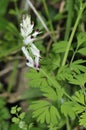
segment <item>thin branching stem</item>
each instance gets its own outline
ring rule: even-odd
[[[84,9],[85,9],[86,5],[85,3],[84,5],[80,7],[79,13],[76,21],[72,32],[67,46],[64,56],[62,64],[63,67],[66,63],[66,61],[68,56],[69,50],[71,46],[75,32],[79,23],[81,17]]]

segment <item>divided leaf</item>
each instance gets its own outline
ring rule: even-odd
[[[67,79],[68,80],[72,78],[73,77],[70,69],[67,65],[63,66],[59,69],[59,70],[56,77],[58,78],[56,79],[62,80],[66,80]]]
[[[67,41],[61,41],[57,43],[54,43],[53,45],[53,49],[52,49],[54,53],[61,53],[65,52],[65,49],[67,45]]]
[[[82,45],[85,41],[86,43],[86,33],[84,32],[82,32],[78,34],[77,39],[77,46],[79,49],[80,45]]]
[[[32,87],[37,87],[39,88],[42,87],[40,88],[48,86],[48,81],[46,76],[41,73],[41,71],[38,72],[34,69],[30,69],[30,70],[27,74],[26,72],[26,77],[30,78],[29,79],[29,85]]]
[[[32,108],[33,112],[33,118],[35,118],[36,117],[38,122],[42,123],[47,122],[45,123],[50,124],[51,123],[56,124],[60,118],[60,113],[59,115],[58,109],[49,102],[44,100],[39,100],[41,101],[34,101],[30,107],[31,110]]]
[[[67,103],[66,101],[63,105],[62,103],[61,110],[65,117],[66,116],[67,117],[68,116],[73,119],[75,118],[75,115],[73,109],[73,103],[69,101]]]
[[[52,100],[55,101],[56,101],[58,97],[57,94],[54,89],[48,86],[46,87],[41,89],[43,92],[43,96],[47,97],[47,98]]]
[[[84,92],[82,91],[78,91],[74,93],[76,94],[73,96],[72,95],[73,100],[74,100],[79,103],[83,105],[85,105]]]
[[[85,85],[86,81],[86,73],[82,74],[76,75],[74,75],[74,77],[69,80],[69,82],[75,85],[80,85],[78,86],[83,87]]]
[[[86,129],[86,112],[84,112],[80,117],[79,124],[85,127]]]
[[[85,56],[86,54],[86,46],[85,48],[81,48],[76,52],[80,53],[80,54]]]
[[[83,65],[82,64],[86,62],[86,60],[85,60],[79,59],[81,60],[77,60],[71,63],[70,65],[70,69],[75,72],[79,74],[81,73],[79,72],[86,72],[86,67]]]

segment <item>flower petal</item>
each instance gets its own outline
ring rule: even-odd
[[[40,65],[39,62],[40,58],[39,57],[35,57],[35,67],[38,71],[40,69]]]
[[[26,64],[31,67],[34,67],[34,62],[32,58],[29,54],[26,48],[25,48],[23,45],[22,50],[25,56],[28,61]]]
[[[30,48],[34,56],[40,57],[40,52],[38,48],[32,43]]]
[[[37,30],[31,35],[34,37],[36,37],[39,33],[39,31]]]
[[[32,23],[31,25],[31,20],[30,16],[26,16],[26,19],[24,16],[22,22],[20,25],[21,27],[20,32],[21,30],[21,34],[24,38],[31,34],[33,30],[34,24]]]
[[[26,37],[23,41],[25,45],[31,44],[35,39],[33,38],[30,37],[32,36],[27,36],[29,37]]]

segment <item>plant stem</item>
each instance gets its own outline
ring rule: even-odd
[[[71,59],[70,64],[72,63],[77,52],[77,47],[73,54]]]
[[[67,130],[71,130],[69,122],[69,119],[67,115],[66,120],[66,124]]]
[[[86,6],[86,4],[84,4],[83,7],[81,7],[76,21],[72,32],[67,46],[64,56],[62,64],[62,66],[64,66],[66,62],[68,55],[71,44],[75,33],[77,27],[79,23],[79,21],[81,17],[83,11]]]
[[[65,38],[63,38],[67,41],[69,37],[71,25],[72,25],[73,17],[74,13],[73,9],[74,11],[74,0],[67,0],[68,12],[67,20],[66,25]]]
[[[51,31],[52,31],[53,39],[56,43],[56,38],[54,30],[52,23],[52,21],[50,17],[49,11],[46,3],[46,0],[43,0],[43,4],[45,9],[46,14],[48,18],[49,23]]]

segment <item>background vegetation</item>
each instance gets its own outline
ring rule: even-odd
[[[49,130],[84,130],[86,127],[86,31],[86,1],[84,0],[31,0],[0,0],[0,130]],[[20,32],[20,25],[22,17],[25,14],[30,15],[32,20],[35,24],[34,29],[39,29],[41,33],[40,34],[35,42],[35,44],[41,52],[41,59],[40,61],[41,67],[39,72],[33,69],[26,66],[26,60],[24,56],[21,51],[21,47],[23,46],[22,38]]]

